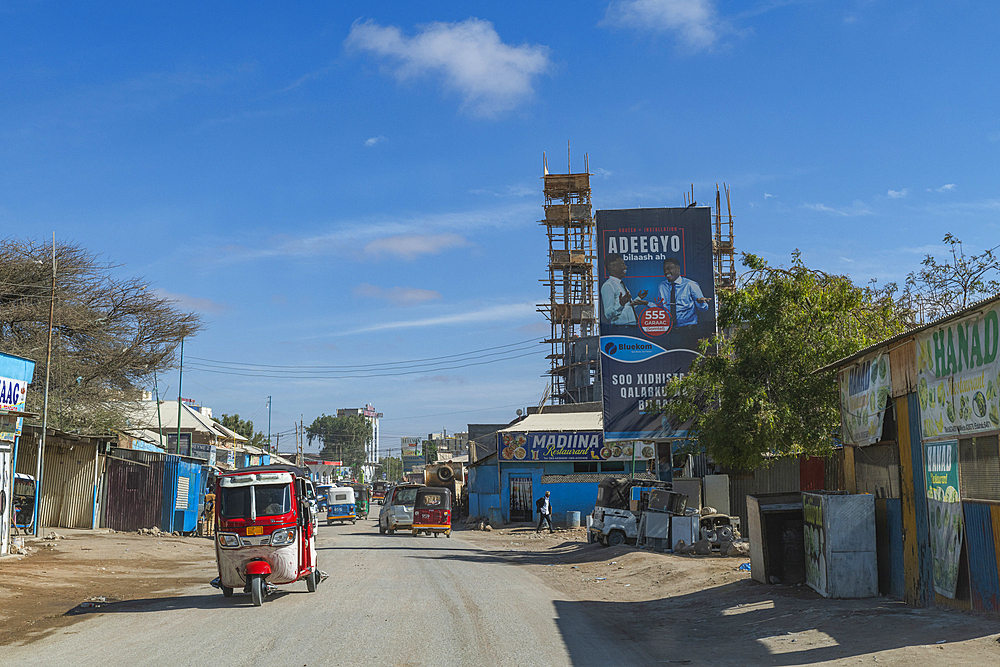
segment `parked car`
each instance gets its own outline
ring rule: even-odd
[[[379,516],[379,532],[392,534],[396,529],[412,529],[414,505],[417,489],[424,487],[419,484],[398,484],[389,491],[381,508]]]

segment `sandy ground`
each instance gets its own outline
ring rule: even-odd
[[[540,582],[557,591],[573,607],[622,632],[623,640],[637,642],[666,664],[989,665],[1000,665],[1000,617],[941,609],[915,609],[882,597],[868,600],[826,600],[806,587],[761,586],[737,567],[747,559],[661,554],[626,546],[610,548],[587,544],[583,528],[536,535],[532,526],[513,526],[490,532],[456,529],[456,535],[476,546],[482,558],[510,563],[530,570]],[[215,576],[213,544],[209,539],[58,529],[65,538],[51,541],[29,539],[31,555],[0,558],[0,644],[37,640],[73,623],[104,602],[152,598],[207,582]]]
[[[0,557],[0,646],[18,640],[34,640],[51,634],[54,630],[74,623],[81,614],[104,603],[153,597],[209,581],[216,576],[213,542],[209,539],[192,537],[154,536],[61,528],[53,530],[64,539],[48,540],[27,537],[28,555]]]
[[[1000,615],[980,614],[943,609],[916,609],[891,599],[827,600],[806,586],[769,586],[751,580],[749,572],[737,569],[749,559],[665,554],[625,546],[608,548],[586,542],[585,529],[559,529],[553,534],[536,535],[533,527],[521,524],[492,531],[461,530],[457,534],[493,556],[531,569],[543,582],[621,630],[623,636],[643,645],[664,664],[714,665],[804,665],[1000,665]]]

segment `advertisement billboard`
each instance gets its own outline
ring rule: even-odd
[[[996,430],[1000,425],[1000,308],[991,305],[989,308],[962,319],[926,329],[916,335],[917,350],[918,392],[924,439],[970,435]]]
[[[615,442],[605,444],[602,431],[562,432],[533,432],[508,432],[498,433],[498,448],[502,461],[623,461],[651,459],[655,457],[654,447],[650,444],[638,442]]]
[[[422,439],[419,437],[401,437],[401,450],[403,456],[419,457],[423,457],[422,444]]]
[[[699,354],[700,341],[715,335],[716,319],[711,214],[710,207],[603,210],[597,211],[599,301],[602,379],[605,441],[685,437],[688,428],[664,411],[664,386],[669,380],[683,375]]]

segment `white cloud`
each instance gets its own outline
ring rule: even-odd
[[[956,187],[954,183],[949,183],[951,184],[946,184],[936,189],[937,192],[941,193],[951,191]]]
[[[372,21],[356,22],[344,44],[350,50],[368,52],[395,63],[393,73],[400,81],[430,74],[440,75],[446,88],[457,91],[463,99],[463,107],[477,115],[494,117],[516,108],[534,95],[533,80],[551,68],[548,48],[540,45],[513,46],[503,43],[491,22],[470,17],[464,21],[453,23],[436,22],[420,26],[415,36],[408,37],[396,26],[382,26]]]
[[[442,295],[438,291],[408,287],[394,287],[388,289],[365,283],[353,287],[352,291],[356,296],[368,300],[384,301],[394,305],[405,306],[441,299]]]
[[[530,317],[534,317],[536,313],[536,305],[532,302],[498,305],[476,310],[422,319],[386,322],[344,332],[335,335],[346,335],[379,331],[458,324],[491,322],[496,321],[508,323],[512,320]]]
[[[613,172],[606,170],[602,168],[596,168],[594,171],[594,175],[603,179],[607,179],[611,176]]]
[[[602,24],[615,25],[624,27],[675,33],[684,45],[696,50],[707,49],[718,41],[720,27],[724,25],[717,12],[714,0],[618,0],[609,6]]]
[[[887,195],[891,198],[897,199],[906,197],[909,191],[905,188],[898,191],[892,190],[888,190]]]
[[[380,135],[380,136],[368,138],[364,141],[365,146],[370,147],[376,146],[378,144],[386,141],[386,137]]]
[[[219,313],[225,310],[225,305],[205,298],[195,297],[184,294],[172,293],[160,288],[155,288],[152,293],[158,298],[167,300],[175,303],[182,308],[207,313]]]
[[[471,246],[469,241],[460,235],[451,233],[443,234],[402,234],[374,240],[364,246],[364,252],[369,255],[382,256],[394,256],[409,260],[412,260],[421,255],[437,254],[447,249]]]
[[[764,198],[766,199],[775,197],[776,196],[765,192],[764,194]]]
[[[807,209],[822,212],[833,213],[841,216],[850,217],[864,216],[873,214],[871,210],[861,201],[855,200],[850,207],[833,208],[821,203],[811,204],[804,204],[803,207]]]
[[[533,225],[538,217],[538,207],[535,203],[521,203],[504,206],[496,205],[477,210],[470,210],[451,213],[434,213],[403,218],[371,218],[342,221],[330,224],[331,231],[310,236],[294,237],[287,235],[262,236],[255,230],[247,236],[254,239],[254,244],[233,244],[211,249],[214,260],[233,262],[275,257],[293,257],[297,258],[352,255],[356,258],[372,257],[381,253],[386,254],[399,245],[400,237],[413,237],[423,249],[434,245],[433,240],[420,238],[438,236],[436,246],[441,247],[464,247],[472,244],[457,234],[467,234],[485,228],[510,230],[520,226]],[[379,247],[379,241],[391,238],[385,248]]]

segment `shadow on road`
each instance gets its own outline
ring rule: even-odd
[[[741,664],[802,665],[821,663],[908,647],[923,652],[914,664],[947,664],[946,646],[940,645],[990,636],[998,630],[996,622],[973,614],[944,610],[916,609],[892,600],[827,600],[807,588],[781,589],[746,580],[675,597],[639,602],[555,601],[558,624],[565,637],[575,629],[580,613],[589,617],[595,624],[608,628],[609,634],[642,647],[660,663],[699,665]],[[587,664],[590,655],[571,641],[565,642],[575,664]]]
[[[252,601],[249,593],[235,592],[231,598],[225,598],[220,591],[212,593],[181,596],[167,596],[101,603],[85,602],[66,612],[65,616],[83,616],[91,614],[127,613],[132,614],[193,609],[221,609],[244,606],[252,606]],[[265,604],[289,595],[307,592],[303,587],[303,591],[286,590],[280,589],[266,597]]]

